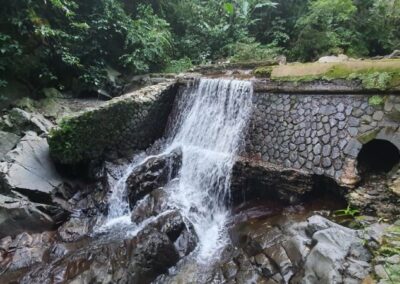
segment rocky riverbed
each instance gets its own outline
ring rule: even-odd
[[[196,208],[189,208],[192,215],[184,215],[181,206],[170,201],[171,188],[180,183],[180,172],[185,162],[184,152],[181,146],[165,151],[166,139],[157,128],[157,134],[141,154],[111,151],[98,158],[72,168],[55,162],[49,151],[47,138],[60,119],[38,110],[15,108],[4,113],[1,119],[0,172],[0,283],[271,283],[369,283],[374,278],[382,283],[396,283],[400,264],[398,210],[398,172],[396,166],[390,171],[371,174],[360,172],[361,182],[353,189],[339,186],[332,177],[321,176],[299,169],[289,168],[250,157],[235,157],[228,197],[224,201],[230,210],[225,224],[228,240],[220,251],[206,262],[195,257],[203,236],[195,227],[196,221],[187,216],[197,216]],[[118,182],[125,175],[123,186],[126,191],[126,205],[129,213],[120,220],[110,222],[110,200]],[[147,109],[152,109],[147,100],[129,98],[130,102],[144,101]],[[102,117],[101,108],[91,111],[97,117]],[[117,103],[107,103],[113,107],[124,101],[120,98]],[[164,106],[170,108],[171,104],[168,99]],[[68,152],[62,152],[63,157],[68,158]],[[139,157],[141,162],[133,167]],[[150,93],[158,89],[152,86]],[[109,150],[101,145],[101,151]],[[171,113],[178,112],[175,106]],[[167,93],[169,98],[175,94]]]

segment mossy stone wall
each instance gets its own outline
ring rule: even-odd
[[[177,91],[177,86],[175,82],[167,82],[153,86],[147,87],[132,93],[127,94],[112,100],[97,108],[87,110],[65,119],[60,123],[59,127],[51,131],[48,140],[52,157],[58,164],[72,166],[103,158],[106,153],[124,154],[136,150],[144,150],[157,139],[162,137]]]

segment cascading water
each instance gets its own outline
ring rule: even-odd
[[[194,88],[186,90],[180,103],[180,110],[177,123],[172,131],[170,148],[181,147],[183,155],[183,160],[178,183],[170,188],[170,201],[174,203],[191,222],[199,236],[199,241],[198,255],[200,259],[206,259],[226,243],[227,235],[224,229],[225,222],[229,212],[225,202],[229,199],[230,179],[231,171],[249,115],[251,108],[252,87],[250,82],[232,80],[203,79]]]
[[[178,147],[182,148],[182,166],[177,180],[168,184],[165,188],[168,194],[168,202],[179,210],[193,225],[199,237],[199,244],[197,250],[198,260],[206,260],[213,255],[228,241],[225,225],[229,210],[228,206],[231,172],[235,157],[243,137],[246,124],[251,110],[252,98],[252,87],[250,82],[236,80],[202,79],[193,86],[186,89],[178,103],[178,113],[172,124],[164,150],[160,155],[169,153]],[[125,187],[126,178],[136,165],[141,164],[137,162],[129,167],[126,172],[117,183],[111,196],[109,207],[110,211],[108,223],[127,214],[125,206],[121,211],[121,206],[126,198]]]

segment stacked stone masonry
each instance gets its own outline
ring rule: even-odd
[[[288,168],[301,169],[320,175],[325,175],[333,178],[343,185],[350,185],[354,181],[348,175],[357,176],[356,167],[356,158],[363,144],[375,138],[388,140],[400,148],[399,132],[400,96],[382,96],[385,100],[383,104],[373,106],[369,102],[372,94],[332,94],[328,95],[318,94],[295,94],[261,93],[256,92],[253,97],[254,107],[246,143],[245,156],[280,165]]]
[[[53,130],[48,140],[53,159],[61,164],[70,165],[76,165],[80,163],[102,158],[105,153],[116,153],[123,156],[132,151],[143,150],[150,146],[156,139],[161,138],[164,132],[168,117],[171,112],[177,90],[176,81],[171,81],[143,88],[137,91],[115,98],[96,108],[86,110],[64,120],[57,129]]]

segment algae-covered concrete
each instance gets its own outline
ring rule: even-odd
[[[59,164],[72,166],[102,158],[104,154],[109,152],[125,154],[135,150],[143,150],[163,135],[168,116],[172,108],[177,89],[175,81],[171,81],[141,89],[114,99],[98,107],[84,111],[64,119],[59,126],[50,133],[48,140],[52,157]]]

